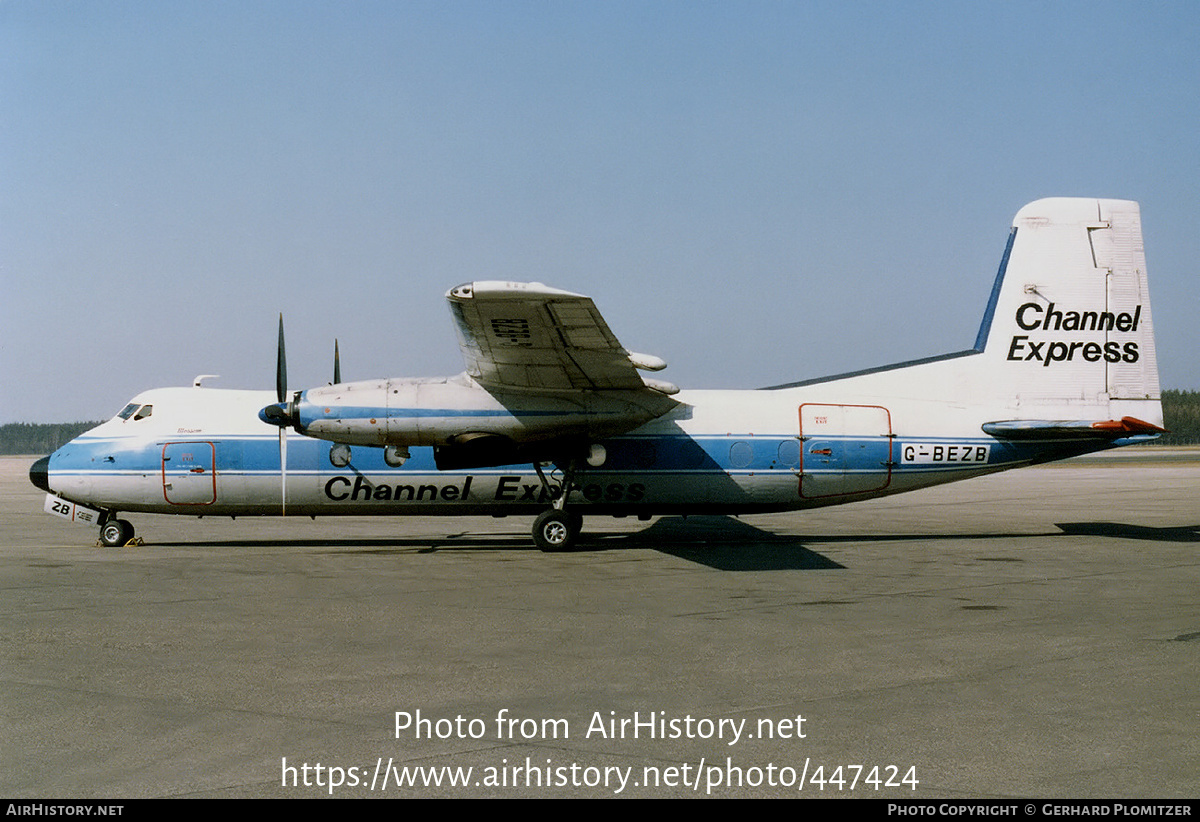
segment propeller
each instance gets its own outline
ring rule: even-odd
[[[283,318],[281,313],[279,325],[276,376],[276,404],[265,406],[259,413],[259,417],[265,422],[283,428],[290,426],[295,427],[298,432],[303,433],[299,426],[297,406],[300,392],[296,392],[289,401],[287,397],[287,374]]]
[[[304,433],[300,423],[298,407],[301,392],[295,392],[288,399],[284,324],[281,312],[279,320],[276,373],[276,403],[265,407],[259,411],[259,419],[279,428],[279,444],[281,487],[281,514],[286,516],[287,446],[287,428],[292,427],[299,433]],[[335,339],[334,366],[333,382],[338,385],[341,381],[339,342]]]
[[[287,375],[283,316],[281,312],[279,322],[276,374],[276,404],[266,406],[259,413],[260,419],[269,424],[277,426],[279,430],[279,444],[281,487],[281,515],[286,516],[287,442],[287,429],[290,425],[300,431],[297,410],[298,391],[291,400],[287,400]]]

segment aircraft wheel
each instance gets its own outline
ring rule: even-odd
[[[134,537],[134,527],[128,521],[121,519],[109,519],[100,529],[100,542],[107,547],[118,547],[126,544]]]
[[[539,515],[535,521],[533,528],[533,538],[538,548],[545,552],[554,552],[570,550],[574,543],[579,530],[572,528],[572,516],[556,509],[551,509]],[[582,521],[581,517],[577,519],[581,525]]]

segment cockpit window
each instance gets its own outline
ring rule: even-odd
[[[117,415],[120,419],[128,421],[131,417],[134,421],[146,418],[152,415],[153,411],[153,406],[149,404],[130,403]]]

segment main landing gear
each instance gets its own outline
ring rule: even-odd
[[[534,522],[533,531],[533,539],[540,550],[547,552],[566,551],[573,547],[582,529],[583,520],[582,515],[552,508],[539,515]]]
[[[573,548],[582,529],[583,519],[581,514],[566,511],[566,506],[576,463],[572,460],[564,471],[560,489],[556,495],[552,486],[546,476],[540,463],[534,463],[534,468],[548,494],[553,499],[552,508],[541,513],[535,520],[532,531],[534,541],[538,548],[545,552],[567,551]]]

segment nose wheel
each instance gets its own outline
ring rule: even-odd
[[[134,538],[134,526],[125,519],[108,519],[100,528],[100,543],[107,547],[118,547],[126,545]]]

